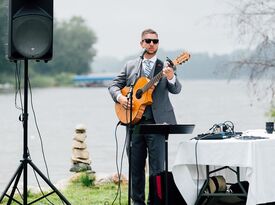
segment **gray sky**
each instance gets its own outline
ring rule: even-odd
[[[89,0],[55,0],[55,15],[59,20],[68,19],[74,15],[80,15],[86,20],[88,25],[94,30],[98,38],[98,41],[95,46],[98,56],[112,56],[122,58],[140,51],[139,43],[141,31],[146,28],[153,28],[159,33],[160,43],[160,47],[166,50],[182,49],[191,52],[206,52],[219,54],[228,53],[238,48],[237,41],[232,35],[232,29],[229,22],[223,17],[216,14],[228,13],[231,9],[225,0],[192,0],[188,1],[184,0],[139,0],[135,1],[129,0],[101,0],[97,1]]]

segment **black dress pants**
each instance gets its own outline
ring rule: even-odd
[[[164,169],[165,145],[165,136],[158,134],[140,134],[134,131],[132,135],[131,163],[132,179],[132,191],[131,195],[134,205],[145,205],[145,169],[147,154],[149,159],[149,176],[154,175],[163,171]],[[144,120],[139,123],[142,124],[150,124],[155,121],[146,120],[148,121]],[[129,149],[129,144],[128,147]],[[129,156],[129,151],[128,154]]]

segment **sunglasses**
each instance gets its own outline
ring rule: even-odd
[[[153,43],[154,44],[158,44],[159,40],[160,39],[145,39],[141,40],[144,41],[148,44],[150,44],[152,41]]]

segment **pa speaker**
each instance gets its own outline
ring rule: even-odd
[[[48,61],[52,58],[53,38],[53,0],[9,0],[9,18],[8,51],[8,55],[9,59],[14,60],[31,59],[44,60]]]

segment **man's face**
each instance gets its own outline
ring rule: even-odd
[[[148,54],[151,55],[155,54],[157,52],[159,43],[158,36],[155,34],[145,34],[143,37],[141,42],[140,43],[142,48],[146,48]]]

